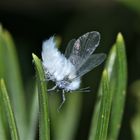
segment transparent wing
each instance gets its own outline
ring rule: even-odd
[[[76,41],[76,39],[71,39],[73,40],[70,40],[66,48],[65,53],[66,58],[70,58],[69,57],[72,51],[74,44]]]
[[[81,66],[82,66],[94,51],[97,47],[99,43],[100,39],[100,34],[98,32],[94,31],[90,32],[89,32],[85,34],[80,37],[75,41],[72,41],[68,47],[69,47],[66,51],[66,56],[67,54],[68,58],[75,67],[77,71]]]
[[[83,76],[85,74],[90,71],[94,68],[101,64],[105,59],[106,58],[106,54],[102,53],[98,54],[94,54],[90,56],[86,62],[86,63],[83,64],[77,71],[77,72],[76,76],[79,77]]]

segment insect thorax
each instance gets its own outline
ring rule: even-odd
[[[67,87],[69,86],[70,82],[65,80],[60,80],[62,81],[56,81],[56,83],[60,89],[64,89],[64,90],[68,91]]]
[[[63,89],[67,91],[70,91],[66,88],[70,85],[71,81],[70,81],[66,78],[63,79],[65,80],[59,80],[61,81],[56,80],[56,78],[51,74],[47,71],[45,74],[46,74],[47,81],[51,81],[55,82],[58,87],[58,88]]]

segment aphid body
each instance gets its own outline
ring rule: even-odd
[[[56,43],[53,36],[51,38],[43,43],[42,57],[43,61],[43,65],[45,72],[46,76],[48,76],[48,79],[53,81],[57,83],[56,84],[60,89],[64,89],[66,91],[75,90],[79,88],[80,84],[80,78],[73,79],[76,77],[76,70],[74,66],[70,61],[71,60],[66,59],[66,57],[58,51],[57,46],[56,48]]]
[[[104,53],[94,54],[92,54],[95,50],[99,44],[100,39],[100,35],[97,31],[93,31],[85,34],[81,36],[76,40],[74,39],[69,42],[67,46],[65,51],[65,55],[61,53],[58,50],[54,37],[52,37],[47,40],[43,42],[42,51],[42,62],[45,73],[48,81],[50,80],[54,82],[55,82],[56,85],[50,90],[53,90],[57,88],[62,89],[63,97],[63,103],[65,99],[64,92],[69,92],[77,90],[80,86],[81,79],[80,78],[85,74],[90,71],[97,66],[101,64],[104,60],[106,56]]]

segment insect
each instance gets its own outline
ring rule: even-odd
[[[43,42],[42,49],[42,62],[47,81],[53,81],[56,85],[52,88],[47,91],[52,91],[56,89],[62,90],[62,102],[59,108],[61,108],[63,104],[65,101],[65,93],[75,91],[79,89],[81,81],[81,77],[94,68],[99,65],[105,60],[106,56],[104,53],[94,54],[93,53],[98,46],[100,41],[100,36],[99,32],[95,31],[93,31],[85,34],[81,36],[76,40],[77,39],[72,39],[68,44],[65,51],[65,55],[61,53],[58,50],[55,40],[54,36]]]

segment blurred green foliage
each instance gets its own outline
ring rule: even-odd
[[[135,81],[131,86],[130,89],[131,93],[133,96],[136,103],[136,113],[135,113],[133,118],[132,119],[131,124],[133,135],[133,139],[135,140],[139,140],[140,138],[140,131],[139,133],[140,127],[140,107],[139,109],[140,103],[140,80]]]
[[[9,139],[8,136],[8,130],[4,128],[8,127],[7,126],[7,124],[3,122],[7,122],[5,114],[7,111],[8,117],[8,121],[11,129],[10,130],[12,134],[13,134],[12,137],[14,140],[13,136],[14,134],[15,135],[16,126],[13,118],[15,117],[16,122],[18,131],[19,132],[19,136],[21,140],[27,139],[28,140],[34,139],[36,133],[35,130],[36,130],[35,126],[37,119],[37,107],[35,110],[33,107],[31,111],[30,108],[32,105],[31,103],[29,108],[28,105],[26,106],[25,95],[21,78],[19,67],[16,50],[15,49],[14,43],[11,36],[8,31],[4,29],[0,25],[0,56],[1,60],[0,67],[0,78],[3,78],[5,82],[4,83],[2,79],[1,86],[1,91],[2,97],[0,102],[1,108],[1,116],[0,125],[1,129],[0,131],[2,131],[4,135],[2,136],[3,140],[5,139]],[[8,95],[9,96],[10,96],[11,103],[9,103]],[[34,96],[36,96],[35,92],[32,97],[34,100]],[[16,137],[16,138],[17,140],[18,138],[18,133]],[[33,104],[35,106],[36,108],[36,104]],[[8,90],[8,94],[7,96],[7,92]],[[14,111],[14,115],[12,115],[13,113]],[[31,102],[34,101],[33,99]],[[27,106],[28,108],[28,110],[27,111]],[[12,106],[12,107],[9,106],[13,105]],[[6,83],[6,88],[5,86]],[[6,89],[7,86],[7,91]],[[35,112],[36,114],[33,113]]]
[[[121,140],[127,139],[128,140],[139,140],[140,138],[139,126],[140,126],[139,100],[140,58],[140,13],[140,0],[129,0],[97,1],[99,0],[91,1],[89,0],[85,1],[81,0],[68,2],[69,1],[39,1],[39,3],[35,0],[34,2],[22,1],[19,3],[15,0],[10,3],[6,0],[0,2],[0,21],[13,35],[15,43],[14,44],[9,32],[0,26],[0,78],[4,79],[10,101],[11,107],[14,113],[15,119],[19,133],[20,139],[32,140],[38,137],[38,115],[39,109],[37,85],[35,82],[36,77],[31,55],[33,51],[40,59],[41,41],[55,34],[59,36],[58,44],[62,43],[60,49],[65,50],[66,42],[73,38],[76,38],[87,31],[98,30],[101,34],[100,46],[96,51],[108,53],[111,50],[108,56],[105,68],[108,73],[108,78],[110,81],[110,72],[113,72],[111,83],[113,85],[110,94],[117,89],[116,79],[117,81],[116,75],[120,69],[117,69],[116,58],[116,42],[111,49],[111,47],[114,42],[117,33],[121,32],[125,39],[128,69],[127,88],[126,92],[127,92],[126,98],[121,98],[117,100],[112,100],[113,104],[119,104],[119,105],[125,101],[125,106],[124,110],[117,105],[112,108],[110,112],[107,137],[112,137],[111,134]],[[68,94],[65,105],[60,114],[56,111],[61,101],[56,93],[49,96],[49,111],[51,135],[51,139],[70,140],[77,139],[84,140],[96,135],[96,130],[98,122],[95,118],[98,117],[99,109],[101,102],[101,97],[97,94],[99,94],[98,84],[101,89],[100,78],[102,70],[101,66],[84,76],[82,82],[82,86],[90,86],[93,90],[93,94]],[[10,139],[10,130],[8,125],[3,102],[1,98],[0,103],[0,139],[5,140]],[[122,123],[115,128],[117,121],[113,119],[116,114],[120,115],[120,121],[122,119]],[[111,66],[113,69],[107,69],[107,65]],[[122,111],[124,111],[123,119],[121,116]],[[124,82],[120,85],[124,87]],[[120,111],[119,114],[116,110]]]
[[[140,1],[138,0],[132,0],[134,1],[130,0],[117,0],[120,2],[126,5],[134,10],[136,10],[136,12],[140,13]]]
[[[81,113],[82,98],[77,94],[72,94],[71,99],[67,103],[64,108],[61,112],[57,112],[55,108],[58,108],[58,98],[54,99],[55,102],[49,103],[45,78],[45,76],[40,59],[34,54],[32,54],[35,66],[37,79],[37,88],[34,84],[34,92],[32,98],[29,100],[32,102],[31,107],[26,106],[25,101],[23,97],[24,95],[22,87],[19,90],[16,89],[22,86],[22,81],[20,86],[18,87],[17,83],[20,78],[20,73],[19,69],[17,56],[13,41],[10,35],[6,30],[1,27],[0,37],[1,61],[1,69],[0,77],[5,79],[6,83],[2,78],[0,84],[0,93],[1,97],[0,104],[1,107],[0,126],[2,134],[1,137],[6,140],[8,135],[8,131],[11,133],[11,138],[14,140],[25,139],[30,140],[35,139],[37,122],[38,110],[39,112],[39,140],[48,140],[52,139],[62,140],[70,140],[75,138],[75,136]],[[89,136],[89,139],[102,140],[106,140],[110,139],[117,140],[120,129],[123,112],[125,97],[127,77],[127,71],[126,60],[125,47],[122,35],[119,33],[116,42],[113,46],[108,57],[102,76],[102,78],[98,92],[98,98],[92,120],[91,128]],[[22,114],[22,123],[25,121],[23,126],[19,120],[19,115],[18,113]],[[17,81],[13,82],[11,78],[15,79],[17,75]],[[22,98],[17,98],[18,94],[21,94]],[[52,121],[52,129],[50,129],[50,121]],[[53,135],[51,139],[50,132],[51,130]],[[8,57],[6,57],[2,54],[8,54]],[[16,71],[17,74],[14,78],[13,76]],[[13,91],[10,87],[15,86]],[[8,67],[10,62],[11,69]],[[15,104],[18,108],[14,106],[13,101]],[[8,61],[8,64],[3,62]],[[37,90],[38,92],[38,100],[37,97]],[[26,110],[27,107],[31,109]],[[7,120],[8,124],[4,122]],[[7,132],[7,127],[11,129],[9,129]],[[3,121],[3,117],[5,118]],[[11,93],[12,95],[8,94]],[[17,93],[15,91],[17,90]]]

